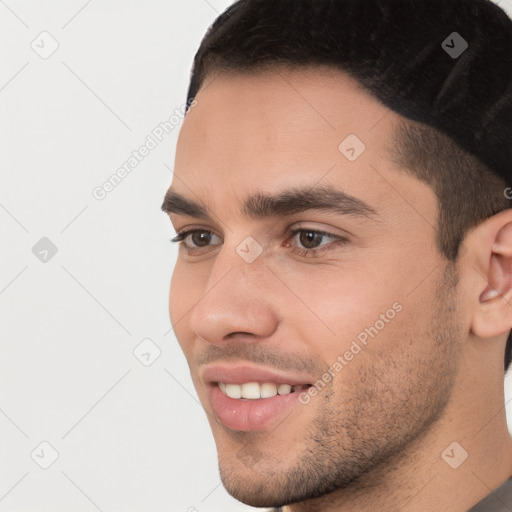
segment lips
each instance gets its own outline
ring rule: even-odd
[[[290,414],[292,408],[298,406],[298,399],[301,391],[311,386],[314,380],[311,376],[286,374],[265,368],[248,365],[216,365],[202,368],[199,373],[201,381],[207,386],[209,393],[209,399],[218,421],[230,430],[246,431],[270,430],[286,413]]]

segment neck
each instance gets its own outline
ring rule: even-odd
[[[503,376],[497,372],[482,374],[477,368],[461,373],[471,377],[460,379],[442,416],[421,436],[412,442],[395,460],[387,462],[385,467],[376,468],[350,486],[323,497],[285,507],[286,512],[368,512],[377,510],[384,512],[403,510],[410,512],[465,512],[498,487],[512,475],[512,440],[508,431],[505,415]]]

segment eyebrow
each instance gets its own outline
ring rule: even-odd
[[[252,220],[258,220],[271,217],[287,216],[308,211],[320,211],[359,217],[370,218],[377,216],[377,211],[363,201],[329,185],[308,187],[296,187],[282,191],[276,194],[271,194],[258,192],[249,196],[241,205],[241,212],[248,218]],[[212,215],[207,206],[200,202],[196,202],[181,195],[170,188],[166,194],[161,208],[165,213],[183,215],[212,221]]]

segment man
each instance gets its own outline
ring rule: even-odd
[[[512,511],[512,443],[505,419],[503,379],[511,357],[509,336],[512,318],[512,22],[499,7],[486,0],[241,0],[225,11],[211,26],[196,54],[188,97],[189,108],[177,144],[174,179],[161,208],[170,215],[180,246],[170,290],[170,318],[216,440],[222,483],[233,496],[248,505],[297,511]]]

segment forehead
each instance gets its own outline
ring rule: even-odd
[[[172,188],[189,197],[188,190],[224,208],[236,197],[239,201],[258,190],[277,191],[296,186],[332,185],[373,205],[389,194],[389,186],[383,186],[384,182],[411,180],[422,186],[420,182],[397,170],[391,162],[388,151],[398,116],[361,89],[355,80],[339,71],[319,67],[244,74],[222,73],[210,76],[196,96],[197,105],[190,109],[183,123],[178,142]]]

